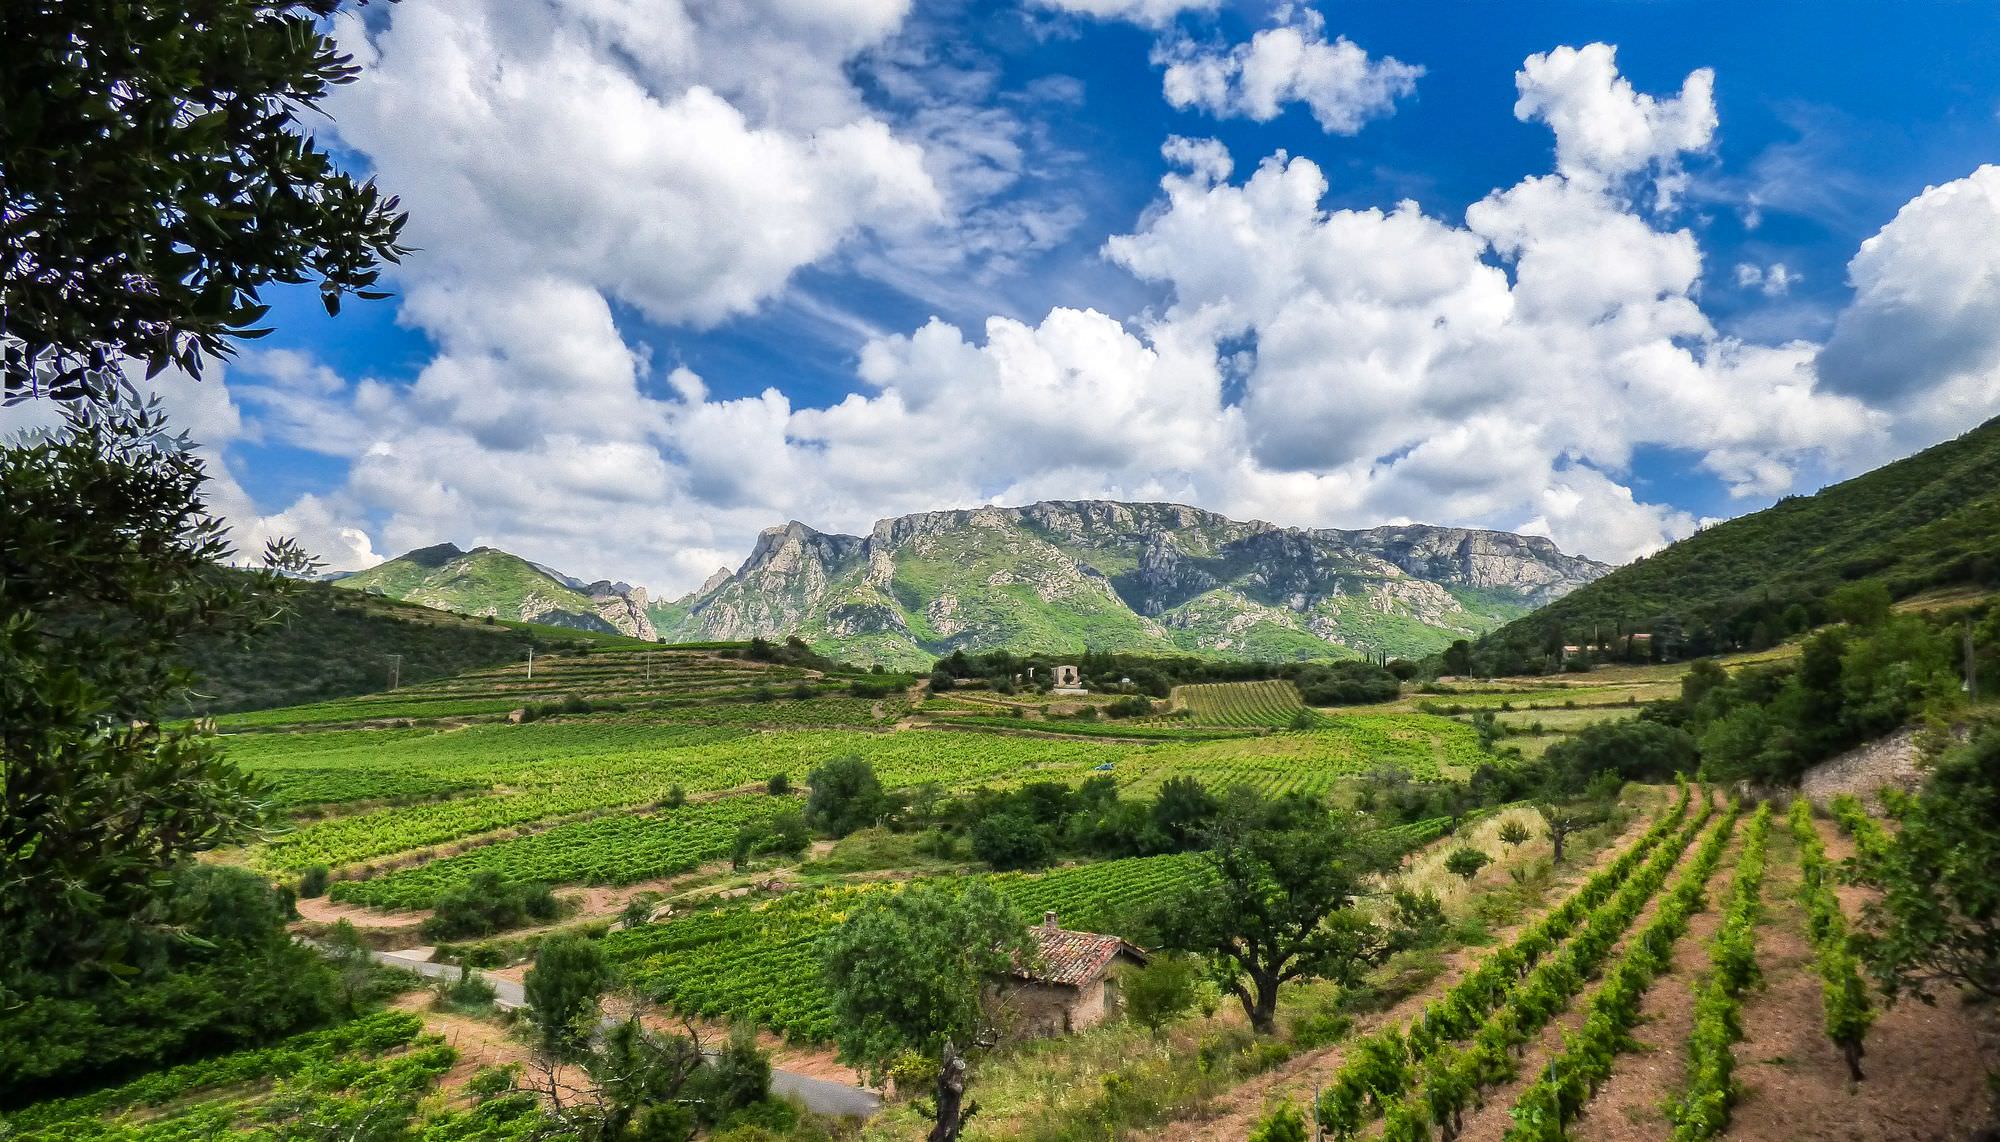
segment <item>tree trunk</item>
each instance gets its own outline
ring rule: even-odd
[[[977,1108],[964,1105],[967,1064],[948,1040],[943,1047],[942,1063],[937,1082],[935,1125],[927,1136],[927,1142],[956,1142],[965,1122]]]
[[[1849,1070],[1851,1080],[1856,1083],[1863,1081],[1865,1077],[1860,1066],[1860,1060],[1864,1053],[1863,1046],[1860,1042],[1840,1043],[1844,1058]]]
[[[1552,864],[1561,864],[1564,859],[1567,830],[1550,829],[1550,835],[1552,846]]]
[[[1254,1031],[1259,1034],[1269,1035],[1275,1033],[1275,1012],[1278,989],[1276,981],[1267,982],[1252,977],[1252,986],[1255,996],[1254,1003],[1245,1006]]]

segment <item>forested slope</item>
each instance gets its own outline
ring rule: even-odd
[[[1691,641],[1695,653],[1758,642],[1787,634],[1803,619],[1818,623],[1827,592],[1844,583],[1865,579],[1881,580],[1897,598],[1938,586],[1968,583],[1991,584],[2000,574],[2000,419],[1955,439],[1808,496],[1790,497],[1767,509],[1717,525],[1597,580],[1486,636],[1480,645],[1489,655],[1541,659],[1551,647],[1649,630],[1661,641]]]

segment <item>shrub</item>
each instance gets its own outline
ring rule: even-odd
[[[330,869],[324,865],[314,865],[305,870],[300,879],[297,891],[299,897],[303,899],[316,898],[325,895],[330,877]]]
[[[766,787],[767,794],[771,796],[783,796],[789,794],[791,785],[788,775],[783,773],[778,773],[769,778]]]
[[[1507,821],[1501,828],[1498,835],[1501,841],[1510,846],[1516,846],[1531,839],[1533,834],[1522,824],[1518,821]]]
[[[1444,865],[1448,871],[1469,881],[1476,877],[1480,870],[1491,862],[1491,858],[1481,850],[1466,845],[1448,854]]]
[[[1041,827],[1024,814],[1010,811],[990,815],[981,820],[972,830],[971,843],[974,855],[999,871],[1040,867],[1048,863],[1052,854],[1050,839]]]
[[[1127,1018],[1155,1033],[1192,1008],[1198,999],[1202,975],[1199,961],[1192,957],[1162,954],[1143,967],[1129,972],[1121,980],[1120,994]]]
[[[549,887],[543,884],[509,882],[493,871],[476,872],[466,884],[442,893],[437,900],[433,915],[422,924],[421,933],[427,940],[438,941],[480,936],[532,923],[547,923],[557,918],[558,905]]]
[[[1274,1109],[1259,1120],[1249,1135],[1249,1142],[1306,1142],[1309,1136],[1303,1114],[1296,1106],[1287,1103]]]

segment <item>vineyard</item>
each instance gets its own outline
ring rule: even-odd
[[[1323,720],[1306,707],[1296,687],[1287,679],[1261,681],[1189,684],[1175,687],[1171,696],[1176,703],[1185,708],[1191,721],[1207,725],[1254,727],[1297,727],[1294,722],[1302,718],[1317,725]]]
[[[15,1142],[171,1142],[222,1137],[310,1137],[315,1124],[376,1120],[378,1133],[391,1122],[404,1122],[416,1112],[416,1100],[431,1091],[454,1062],[457,1054],[438,1037],[424,1035],[421,1018],[409,1013],[383,1012],[326,1030],[297,1036],[265,1048],[227,1054],[150,1074],[125,1084],[78,1097],[46,1101],[0,1119],[0,1136]]]
[[[365,880],[343,881],[332,884],[329,894],[336,901],[386,909],[429,908],[440,894],[468,883],[479,872],[494,872],[507,881],[561,884],[626,885],[688,871],[703,863],[727,856],[740,827],[798,806],[797,798],[737,797],[653,814],[611,816],[553,828],[527,836],[475,848],[465,853]]]

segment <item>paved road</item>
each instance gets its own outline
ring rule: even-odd
[[[876,1092],[846,1084],[773,1068],[770,1088],[776,1095],[794,1099],[815,1113],[848,1117],[870,1117],[881,1109],[881,1098]],[[371,954],[376,961],[388,966],[413,972],[430,979],[457,980],[462,970],[454,965],[436,963],[391,952],[376,951]],[[495,989],[495,1006],[507,1010],[522,1008],[526,1003],[522,984],[480,971],[480,976]]]

